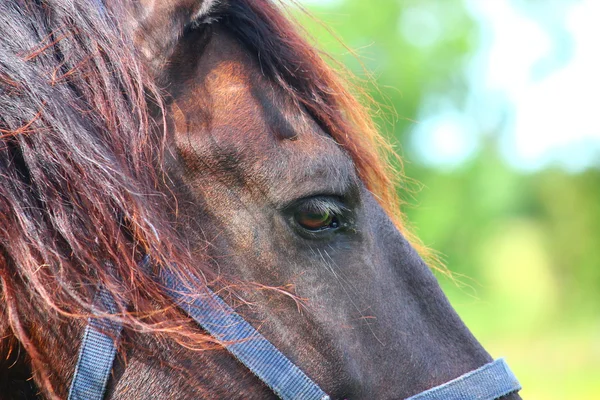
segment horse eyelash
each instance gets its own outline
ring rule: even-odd
[[[329,213],[336,216],[342,215],[348,212],[350,210],[339,201],[339,200],[331,198],[320,198],[314,198],[308,199],[300,204],[298,208],[300,210],[313,213]]]

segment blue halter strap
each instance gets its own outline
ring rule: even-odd
[[[113,365],[117,350],[117,343],[121,335],[122,327],[120,323],[104,318],[90,318],[85,329],[79,352],[79,356],[68,396],[68,400],[102,400]],[[109,292],[100,287],[95,296],[93,305],[97,314],[115,314],[117,310],[117,304]]]
[[[207,293],[202,297],[191,292],[174,274],[167,270],[162,271],[161,280],[167,289],[170,296],[178,305],[204,329],[223,344],[234,356],[278,395],[282,399],[328,400],[329,396],[315,383],[255,329],[219,297],[207,287]]]
[[[173,300],[206,331],[221,342],[235,357],[279,396],[282,400],[329,400],[328,395],[273,345],[211,290],[207,287],[204,294],[193,293],[183,281],[169,270],[163,269],[159,278]],[[100,318],[89,320],[84,333],[77,363],[69,394],[69,400],[101,400],[104,396],[122,330],[122,326],[114,321]],[[521,386],[503,359],[499,359],[446,383],[411,397],[406,400],[492,400],[520,390]],[[118,310],[115,301],[102,287],[96,295],[94,303],[100,311],[114,313]]]

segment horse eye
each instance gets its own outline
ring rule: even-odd
[[[317,212],[307,211],[297,211],[294,215],[296,222],[303,228],[309,231],[317,232],[329,229],[334,229],[339,227],[339,222],[337,217],[330,211],[321,211]]]

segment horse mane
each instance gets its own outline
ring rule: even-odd
[[[134,43],[120,29],[118,12],[107,12],[94,0],[18,0],[0,3],[0,235],[0,355],[7,360],[17,347],[22,348],[37,382],[50,397],[58,397],[52,382],[53,367],[47,361],[49,352],[31,332],[33,328],[75,319],[82,327],[86,318],[93,317],[92,300],[99,283],[113,295],[120,307],[116,314],[103,316],[119,320],[128,328],[168,335],[199,349],[211,339],[189,327],[185,318],[169,308],[170,302],[162,287],[138,265],[143,254],[150,254],[155,265],[164,269],[177,265],[177,272],[203,278],[207,265],[191,267],[189,250],[176,228],[178,219],[163,162],[166,134],[154,125],[151,109],[161,111],[161,96],[136,54]],[[361,179],[389,213],[398,216],[398,202],[391,171],[384,154],[391,148],[380,135],[364,107],[360,105],[345,82],[323,60],[279,8],[269,0],[241,0],[230,3],[217,22],[226,25],[258,58],[265,73],[295,98],[352,157]]]
[[[114,296],[121,308],[115,317],[130,327],[159,329],[158,321],[143,319],[151,310],[151,299],[167,304],[162,288],[139,269],[138,264],[142,254],[150,254],[157,263],[186,265],[184,246],[172,227],[168,197],[161,189],[165,177],[161,170],[164,135],[152,128],[149,114],[150,102],[159,103],[159,95],[136,58],[133,44],[120,34],[116,19],[98,7],[95,1],[44,0],[38,1],[16,0],[0,4],[0,188],[0,337],[17,339],[0,341],[0,355],[18,353],[12,348],[17,342],[27,355],[33,372],[50,397],[57,397],[50,379],[53,369],[48,356],[52,349],[43,349],[39,335],[31,333],[41,326],[56,326],[66,318],[77,319],[81,325],[92,312],[92,299],[98,284],[102,284]],[[127,311],[133,303],[138,314]],[[176,321],[160,328],[175,328]]]

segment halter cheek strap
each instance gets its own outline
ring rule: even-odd
[[[117,350],[116,342],[118,342],[122,331],[122,325],[115,321],[103,318],[90,318],[86,327],[79,351],[79,356],[68,396],[68,400],[102,400],[113,365]],[[117,305],[110,293],[101,287],[96,293],[93,304],[97,314],[104,313],[115,314],[117,310]]]
[[[190,291],[189,286],[184,285],[174,274],[167,270],[162,270],[161,281],[165,286],[171,298],[191,317],[212,336],[221,341],[228,351],[232,353],[236,358],[278,395],[282,399],[330,400],[329,396],[271,343],[213,292],[206,288],[206,294],[198,295]]]
[[[206,331],[221,342],[236,358],[268,386],[283,400],[330,400],[329,396],[272,344],[213,292],[208,287],[202,295],[192,293],[188,286],[178,276],[164,268],[159,278],[171,298]],[[78,360],[69,394],[68,400],[101,400],[104,395],[116,353],[118,343],[122,329],[121,325],[111,320],[96,318],[89,321],[83,337]],[[499,359],[444,384],[411,397],[406,400],[493,400],[521,389],[521,386],[503,359]],[[113,314],[117,311],[116,302],[102,287],[97,293],[94,303],[97,308]]]

